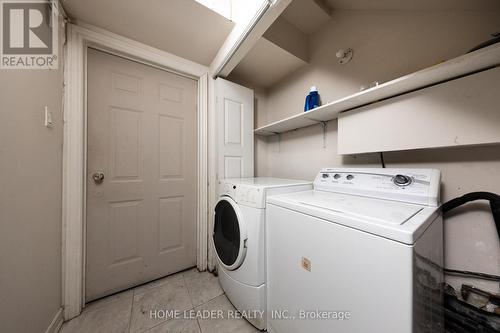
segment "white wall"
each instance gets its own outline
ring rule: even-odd
[[[324,103],[359,91],[360,87],[374,81],[384,82],[463,54],[472,47],[489,38],[489,34],[497,31],[500,18],[500,11],[438,11],[434,12],[382,11],[335,11],[332,20],[319,32],[311,36],[310,47],[311,63],[281,81],[263,97],[264,111],[258,110],[257,125],[262,125],[302,111],[305,96],[310,85],[317,85]],[[368,154],[352,156],[341,156],[337,154],[337,121],[330,121],[324,149],[322,127],[317,125],[276,136],[257,139],[256,151],[257,175],[265,176],[312,179],[321,167],[332,166],[380,166],[379,154]],[[480,148],[459,148],[385,153],[387,167],[434,167],[443,171],[443,201],[471,191],[484,190],[500,193],[500,145]],[[500,247],[487,205],[475,204],[467,208],[465,213],[446,218],[445,242],[446,267],[483,272],[500,275]],[[354,48],[354,58],[349,64],[342,66],[337,63],[335,55],[338,48]],[[477,281],[477,285],[481,285],[494,291],[498,291],[498,284]],[[360,124],[360,136],[370,124]],[[448,279],[454,284],[464,280]]]
[[[61,306],[61,237],[62,127],[62,93],[63,87],[62,44],[59,46],[59,70],[0,70],[0,332],[44,333]],[[53,115],[54,128],[44,128],[44,106],[48,106]],[[60,42],[63,40],[61,27]]]

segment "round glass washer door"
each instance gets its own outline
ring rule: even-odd
[[[218,202],[215,208],[215,212],[213,236],[214,245],[220,264],[228,270],[235,270],[241,265],[245,258],[246,252],[246,247],[247,231],[239,208],[234,200],[228,197],[223,197]]]

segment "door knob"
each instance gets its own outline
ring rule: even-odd
[[[101,184],[103,182],[104,178],[104,173],[100,171],[98,171],[92,174],[92,176],[93,181],[97,184]]]

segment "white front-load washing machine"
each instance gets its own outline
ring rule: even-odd
[[[218,261],[218,270],[220,283],[229,300],[246,318],[250,323],[261,330],[266,329],[266,288],[265,279],[266,275],[265,240],[265,215],[266,199],[267,195],[273,195],[312,190],[312,182],[262,177],[260,178],[242,178],[226,179],[219,182],[219,199],[215,208],[213,232],[213,244]]]

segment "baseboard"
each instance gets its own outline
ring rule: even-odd
[[[63,323],[63,317],[62,308],[60,308],[55,315],[51,323],[45,332],[46,333],[58,333]]]

